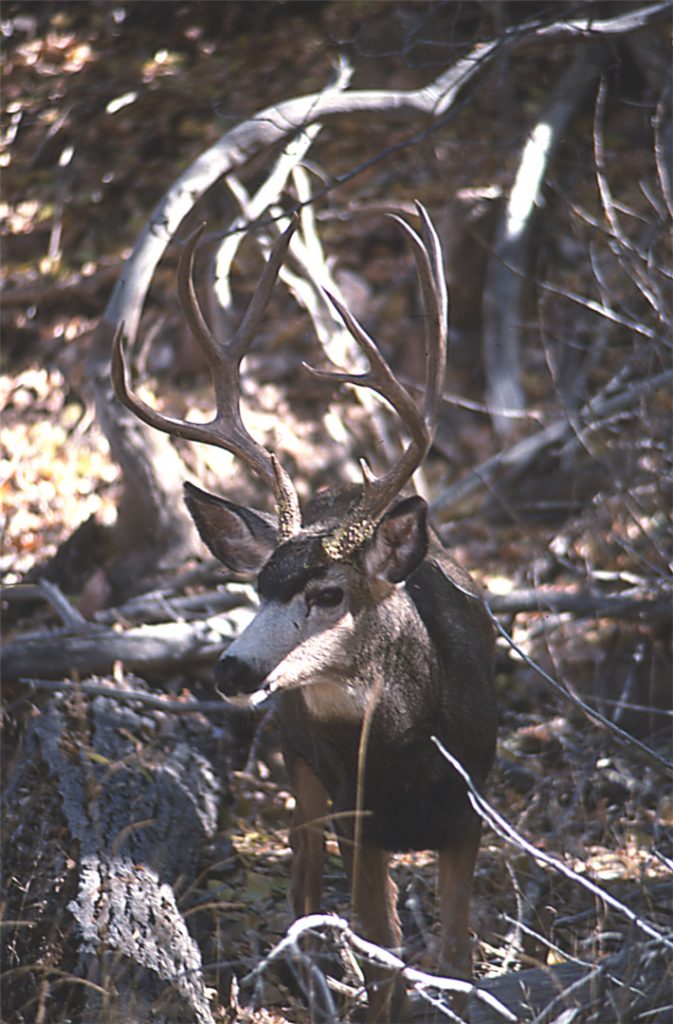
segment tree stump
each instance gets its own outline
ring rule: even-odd
[[[198,715],[175,716],[128,706],[104,696],[86,702],[73,691],[50,700],[28,725],[21,755],[14,766],[4,798],[3,859],[5,867],[5,978],[2,1017],[20,1022],[68,1019],[76,1024],[192,1021],[198,1024],[212,1024],[213,1019],[203,975],[201,951],[184,918],[185,896],[178,907],[176,885],[184,893],[214,855],[203,848],[215,842],[222,783],[212,765],[212,734],[208,723]]]

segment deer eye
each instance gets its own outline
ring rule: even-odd
[[[343,588],[336,586],[331,586],[313,590],[307,597],[307,602],[309,607],[314,605],[319,607],[328,608],[332,608],[338,606],[343,599],[344,595]]]

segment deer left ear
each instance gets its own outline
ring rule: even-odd
[[[366,546],[364,557],[366,570],[370,574],[393,583],[400,583],[418,566],[425,556],[428,544],[427,523],[427,504],[421,497],[413,496],[399,502],[387,512],[379,523],[373,536]]]

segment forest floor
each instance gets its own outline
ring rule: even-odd
[[[130,622],[109,609],[126,598],[112,592],[108,546],[124,482],[95,411],[86,365],[92,333],[129,250],[170,181],[234,121],[289,96],[319,89],[329,75],[334,42],[351,39],[359,87],[411,87],[426,81],[431,60],[408,61],[399,44],[417,5],[334,3],[311,5],[310,15],[296,4],[6,3],[4,9],[3,265],[0,485],[3,512],[1,573],[5,645],[61,628],[61,616],[37,588],[46,574],[87,622]],[[603,424],[571,451],[546,451],[523,476],[504,476],[436,524],[455,558],[476,577],[516,647],[498,636],[496,674],[500,718],[498,758],[486,790],[491,805],[539,850],[615,897],[612,906],[557,870],[541,867],[519,846],[485,827],[475,884],[473,923],[476,978],[577,961],[594,966],[640,939],[633,915],[670,932],[673,799],[656,764],[627,740],[634,736],[661,760],[670,757],[671,707],[670,605],[670,386]],[[393,229],[371,216],[344,231],[341,217],[356,203],[407,210],[420,197],[449,232],[475,212],[484,231],[512,176],[529,112],[542,102],[564,56],[554,49],[501,69],[504,95],[491,85],[472,102],[468,138],[465,118],[410,146],[408,127],[345,119],[318,150],[320,163],[347,178],[320,209],[323,244],[373,307],[378,340],[402,375],[417,377],[418,355],[403,349],[395,330],[413,311],[413,273]],[[289,823],[293,801],[269,722],[262,737],[233,764],[219,826],[229,842],[227,858],[210,874],[183,881],[197,932],[211,936],[202,953],[219,1020],[302,1021],[307,1011],[283,974],[266,974],[263,986],[234,987],[286,933]],[[335,447],[334,407],[297,369],[314,345],[301,315],[283,303],[283,329],[269,334],[248,362],[262,382],[244,396],[251,433],[278,437],[303,495],[342,469]],[[529,342],[522,373],[528,408],[509,444],[565,415],[570,383],[582,384],[584,402],[628,365],[646,377],[661,368],[658,355],[622,324],[587,324],[582,304],[567,302],[549,315],[546,350]],[[581,207],[600,217],[590,140],[594,111],[591,103],[581,113],[544,201],[548,225],[541,234],[533,277],[556,265],[556,285],[569,295],[610,289],[596,268],[607,231],[575,213]],[[454,254],[449,276],[455,291],[455,360],[448,379],[452,396],[425,476],[431,498],[503,449],[483,410],[484,380],[474,319],[470,258]],[[207,411],[210,399],[204,367],[180,322],[175,293],[175,258],[168,256],[155,278],[144,324],[155,344],[145,360],[153,400],[172,410]],[[652,153],[641,108],[652,101],[634,51],[612,73],[608,136],[618,202],[645,221],[647,191],[634,186],[651,172]],[[418,853],[394,858],[408,961],[430,971],[437,932],[433,856]],[[50,697],[14,678],[3,685],[5,780],[21,757],[27,727]],[[624,597],[623,610],[574,613],[570,607],[507,610],[507,596],[521,592]],[[207,694],[212,666],[200,661],[150,681],[173,697]],[[348,917],[348,891],[334,842],[329,842],[324,909]],[[215,490],[224,462],[178,447],[189,471]],[[202,551],[205,584],[178,580],[170,599],[228,589]],[[248,296],[260,264],[245,247],[234,265],[236,288]],[[222,194],[207,197],[200,215],[215,223],[231,200]],[[597,709],[627,737],[587,717],[576,697]],[[337,409],[340,430],[357,424],[362,411]],[[532,333],[540,327],[532,299],[524,310]],[[231,497],[247,497],[245,478],[235,475]],[[565,694],[554,688],[536,666],[561,682]],[[449,199],[464,195],[460,217]]]

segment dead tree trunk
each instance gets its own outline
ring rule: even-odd
[[[488,403],[494,427],[499,436],[508,437],[516,422],[504,414],[514,411],[520,413],[525,407],[520,356],[523,316],[523,297],[527,281],[526,266],[532,233],[533,217],[547,169],[589,85],[599,76],[609,53],[601,42],[578,48],[571,62],[554,89],[550,102],[529,135],[508,200],[503,210],[487,271],[483,296],[483,341]]]
[[[122,271],[94,334],[88,371],[95,395],[97,412],[114,457],[123,470],[125,493],[120,507],[117,532],[121,556],[114,581],[120,591],[141,577],[178,565],[198,547],[195,532],[182,507],[180,487],[184,474],[181,461],[169,441],[133,420],[115,401],[109,378],[111,339],[121,322],[131,344],[135,338],[143,306],[155,268],[165,250],[204,193],[223,177],[240,171],[256,155],[300,134],[310,125],[331,120],[345,114],[424,118],[435,122],[447,115],[456,101],[506,43],[498,37],[481,42],[425,86],[415,90],[346,90],[348,76],[343,67],[334,82],[319,93],[296,97],[267,108],[231,129],[192,163],[170,187],[155,208]],[[506,42],[513,51],[542,39],[593,39],[630,33],[668,17],[668,4],[661,1],[615,18],[566,20],[529,28]]]

